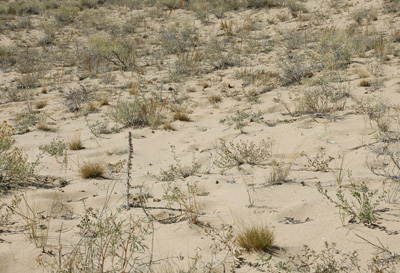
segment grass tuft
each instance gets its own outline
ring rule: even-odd
[[[253,226],[244,226],[242,230],[238,234],[236,238],[239,246],[245,249],[250,252],[254,251],[259,252],[272,252],[274,245],[274,233],[267,228],[266,226],[262,225],[257,225]]]
[[[79,172],[82,178],[87,179],[103,177],[105,172],[105,168],[103,164],[96,162],[84,162],[79,168]]]

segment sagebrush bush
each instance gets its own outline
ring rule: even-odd
[[[138,127],[149,126],[156,127],[162,123],[162,113],[165,109],[166,103],[153,98],[148,99],[138,95],[135,96],[133,101],[123,101],[119,102],[117,106],[112,109],[110,113],[111,118],[120,123],[125,127]]]
[[[58,21],[64,24],[68,24],[73,23],[75,19],[78,14],[80,8],[67,6],[62,6],[60,9],[56,10],[55,14],[54,15],[57,21]]]
[[[216,161],[216,165],[221,168],[227,169],[245,164],[254,165],[259,165],[264,163],[271,158],[271,154],[270,147],[271,147],[270,143],[263,140],[257,145],[252,141],[246,141],[240,140],[239,143],[221,141],[219,146],[217,146],[216,151],[219,157],[220,158]]]
[[[98,65],[94,62],[92,63],[88,63],[93,56],[98,56],[97,62],[104,62],[114,70],[116,69],[126,71],[131,71],[136,65],[136,56],[137,54],[135,45],[136,45],[135,41],[127,37],[123,36],[110,36],[103,34],[101,35],[95,35],[90,38],[88,51],[84,53],[82,61],[87,65],[88,70],[90,70],[91,66]]]
[[[191,48],[193,48],[197,46],[199,42],[199,37],[196,29],[192,25],[186,24],[182,27],[178,28],[175,26],[170,27],[167,29],[161,32],[159,43],[164,50],[166,54],[175,54],[185,52]]]
[[[348,90],[340,83],[322,83],[319,85],[314,87],[308,88],[304,88],[301,92],[301,97],[298,104],[296,109],[297,113],[309,114],[313,114],[317,113],[324,114],[332,112],[339,110],[343,110],[346,104],[346,101],[349,96]]]

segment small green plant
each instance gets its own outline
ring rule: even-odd
[[[309,272],[322,273],[333,272],[340,273],[355,272],[360,270],[358,254],[355,250],[350,253],[338,250],[335,243],[330,244],[325,241],[324,249],[320,252],[317,252],[311,249],[305,244],[302,252],[296,255],[289,255],[288,260],[271,263],[272,256],[263,254],[259,259],[259,260],[267,272],[276,273],[303,272]],[[367,272],[376,272],[374,271],[364,271]]]
[[[15,130],[17,134],[23,134],[29,132],[29,128],[35,126],[40,120],[40,118],[37,112],[29,109],[17,115],[17,121],[14,125]]]
[[[64,141],[60,140],[53,139],[49,145],[44,145],[39,147],[39,149],[44,151],[51,155],[52,156],[63,156],[67,148],[67,144]]]
[[[323,188],[320,182],[317,185],[318,191],[337,207],[342,215],[343,219],[347,214],[351,217],[350,221],[358,221],[367,225],[374,224],[377,220],[376,215],[378,206],[383,197],[382,195],[378,195],[378,191],[376,190],[370,191],[363,180],[360,184],[354,181],[351,181],[349,188],[349,192],[352,199],[349,199],[344,189],[342,184],[339,184],[336,193],[336,198],[331,197],[327,190]]]
[[[14,133],[14,128],[8,124],[5,121],[0,123],[0,191],[6,191],[17,186],[17,184],[22,182],[27,178],[34,175],[35,169],[38,162],[30,163],[26,159],[18,148],[13,147],[15,142],[16,141],[11,138]]]
[[[176,151],[176,149],[174,145],[170,145],[174,161],[175,160],[176,164],[170,164],[167,170],[161,170],[160,174],[157,178],[161,180],[162,181],[173,181],[176,179],[183,179],[193,175],[199,172],[201,168],[201,166],[197,161],[195,156],[193,154],[193,158],[191,166],[184,166],[181,161],[177,156]]]
[[[105,168],[103,164],[98,162],[92,162],[86,161],[80,166],[79,167],[79,172],[82,178],[86,179],[99,178],[103,177],[105,173]]]
[[[217,166],[224,169],[228,169],[234,167],[239,167],[244,164],[255,165],[261,165],[266,163],[271,157],[270,143],[263,140],[257,145],[252,141],[246,142],[240,139],[239,143],[230,142],[228,143],[222,140],[216,149],[217,154],[219,158],[216,162]]]
[[[195,184],[188,183],[186,184],[186,188],[187,189],[183,190],[178,187],[174,187],[170,182],[164,192],[163,199],[167,201],[169,207],[174,204],[178,204],[180,209],[183,210],[183,218],[187,220],[190,224],[200,224],[199,215],[199,206],[197,202],[197,196],[198,190],[196,182]]]
[[[229,126],[234,126],[234,130],[238,130],[242,133],[244,133],[244,128],[251,122],[259,120],[263,114],[263,112],[262,111],[254,112],[243,110],[237,110],[234,116],[229,116],[225,119],[219,122],[224,123],[225,123]]]
[[[303,152],[302,156],[306,157],[308,162],[305,167],[310,170],[316,172],[320,171],[323,172],[327,172],[329,168],[329,162],[333,160],[334,158],[330,156],[326,157],[326,151],[325,147],[321,146],[320,146],[316,155],[316,156],[312,158]]]
[[[259,252],[273,252],[274,246],[274,233],[265,226],[266,225],[259,224],[255,225],[249,225],[243,226],[241,230],[238,233],[236,237],[237,244],[244,249],[250,252],[254,251]]]

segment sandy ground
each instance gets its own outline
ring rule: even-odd
[[[301,253],[304,244],[317,251],[322,251],[325,242],[335,243],[340,255],[357,251],[363,266],[380,250],[369,242],[389,248],[393,252],[400,252],[398,197],[389,203],[382,200],[377,208],[377,223],[373,226],[367,226],[345,217],[343,224],[338,208],[318,192],[316,183],[320,182],[334,199],[338,187],[336,177],[342,164],[344,172],[351,171],[354,182],[364,181],[371,190],[384,191],[383,178],[372,173],[368,164],[375,155],[366,144],[374,142],[376,129],[365,114],[356,109],[357,100],[386,98],[393,104],[399,103],[400,79],[399,57],[394,55],[384,62],[379,62],[370,51],[364,56],[355,56],[346,70],[342,71],[346,78],[345,85],[351,90],[345,109],[332,113],[329,118],[313,115],[290,116],[281,104],[273,101],[279,94],[290,103],[295,101],[294,94],[307,85],[277,85],[270,91],[260,94],[254,103],[246,95],[251,89],[262,90],[266,83],[246,85],[234,75],[241,69],[279,72],[278,59],[284,52],[281,31],[301,27],[308,30],[343,27],[352,21],[351,12],[359,8],[372,6],[378,10],[378,19],[370,23],[388,35],[388,31],[399,26],[399,18],[382,12],[381,1],[346,1],[353,5],[336,13],[328,7],[322,9],[328,17],[318,26],[290,17],[282,22],[275,16],[287,12],[286,8],[232,11],[225,16],[239,27],[247,15],[256,20],[257,28],[252,34],[269,38],[275,45],[271,51],[244,54],[242,65],[183,78],[180,82],[168,82],[168,65],[158,68],[154,65],[145,66],[141,81],[143,94],[162,91],[172,102],[175,89],[184,100],[183,104],[188,110],[190,121],[170,121],[175,130],[170,131],[159,128],[124,128],[111,120],[109,127],[115,124],[123,129],[116,133],[94,135],[88,125],[109,119],[109,112],[122,100],[132,98],[124,86],[138,78],[133,72],[109,72],[117,78],[109,85],[94,76],[80,80],[75,68],[55,64],[46,77],[59,73],[61,77],[47,81],[47,93],[41,93],[42,87],[32,89],[33,96],[28,103],[32,105],[44,100],[48,105],[38,111],[46,113],[50,131],[42,131],[33,126],[27,133],[15,135],[16,144],[31,161],[40,158],[37,175],[51,177],[53,187],[22,187],[2,197],[2,202],[10,202],[13,194],[23,194],[32,208],[49,220],[48,237],[45,247],[36,247],[29,236],[24,219],[15,214],[9,222],[0,227],[0,272],[46,272],[37,262],[39,257],[50,262],[57,254],[56,250],[61,241],[66,251],[83,237],[78,226],[87,208],[101,209],[105,204],[113,211],[125,204],[125,165],[116,173],[108,172],[100,179],[82,179],[79,174],[79,167],[85,162],[100,162],[105,166],[128,158],[128,131],[132,132],[133,149],[131,191],[134,196],[139,196],[139,187],[151,195],[147,200],[148,213],[157,218],[165,218],[179,212],[168,209],[168,203],[163,197],[169,184],[187,190],[187,185],[197,185],[196,197],[200,224],[192,224],[184,219],[175,223],[154,222],[154,236],[146,236],[145,243],[150,246],[155,259],[178,256],[182,259],[172,259],[175,265],[187,266],[196,253],[201,254],[204,262],[211,261],[213,241],[204,229],[220,230],[221,224],[233,225],[234,232],[238,232],[246,224],[264,224],[274,231],[278,253],[273,257],[274,261],[285,260],[285,253],[293,255]],[[216,150],[223,140],[237,142],[241,141],[258,143],[262,140],[273,143],[271,150],[273,160],[292,163],[290,172],[284,181],[272,185],[268,182],[272,171],[271,159],[262,165],[252,166],[248,164],[226,169],[219,168],[215,163],[219,158]],[[220,28],[220,20],[212,16],[209,24],[204,24],[189,11],[176,10],[157,19],[151,19],[148,10],[131,11],[122,7],[111,10],[109,16],[117,21],[119,14],[144,14],[150,38],[161,26],[188,19],[199,31],[201,37],[206,40],[207,34],[224,35]],[[63,99],[67,87],[72,88],[78,84],[93,87],[98,95],[106,92],[110,105],[100,106],[95,101],[97,110],[86,114],[69,112]],[[68,142],[76,136],[80,136],[85,148],[78,151],[67,150],[66,155],[55,157],[38,148],[49,143],[54,139]],[[178,177],[169,182],[160,180],[160,171],[177,164],[171,146],[175,147],[175,156],[182,166],[191,166],[193,161],[201,165],[200,169],[187,177]],[[34,43],[43,32],[33,29],[0,32],[0,46],[17,45],[17,36],[27,43]],[[242,133],[227,123],[227,118],[244,109],[254,112],[263,111],[259,119],[249,120]],[[381,76],[367,76],[371,81],[378,77],[385,85],[376,92],[360,85],[359,70],[369,71],[379,65]],[[0,118],[14,124],[17,114],[27,107],[27,102],[4,102],[0,106]],[[241,251],[245,262],[235,272],[259,272],[255,265],[260,254]],[[314,171],[304,153],[311,159],[316,157],[320,147],[324,147],[323,160],[327,160],[327,171]],[[11,87],[20,74],[12,69],[0,70],[0,82],[3,87]],[[68,25],[58,37],[60,43],[65,43],[69,33],[74,40],[85,39],[85,33],[73,34],[77,25]],[[119,216],[123,219],[146,216],[141,207],[133,207],[128,210],[122,209]],[[305,4],[309,10],[308,17],[322,8],[318,1],[309,0]],[[221,95],[222,101],[214,104],[209,102],[210,95]],[[231,273],[231,256],[227,261],[226,271]],[[41,22],[41,16],[32,16],[32,23]],[[223,250],[215,254],[220,260],[227,253]],[[23,213],[27,207],[21,203],[18,213]],[[60,180],[69,181],[64,187],[59,186]],[[348,190],[349,181],[346,174],[344,184]],[[268,19],[275,19],[275,24],[268,24]],[[107,8],[100,8],[101,12],[107,13]],[[222,265],[215,270],[222,272]],[[164,63],[171,61],[165,56]],[[146,41],[148,47],[153,41]]]

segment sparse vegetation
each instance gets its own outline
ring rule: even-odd
[[[400,199],[400,109],[397,98],[400,67],[399,0],[365,1],[311,0],[0,0],[0,116],[8,122],[0,125],[0,234],[1,272],[27,270],[57,272],[257,272],[399,272],[399,244],[395,225],[398,221],[397,205]],[[345,154],[359,180],[353,179],[343,167]],[[250,217],[245,224],[237,225],[232,217]],[[26,254],[19,249],[31,250],[30,243],[39,249]],[[270,138],[280,141],[278,154]],[[342,227],[335,224],[335,214],[341,217]],[[318,248],[319,237],[325,241],[325,249]],[[305,239],[311,246],[299,251]],[[368,264],[373,249],[380,250]],[[394,252],[388,249],[386,241],[394,245]],[[287,152],[292,149],[302,149],[303,153]],[[123,141],[129,130],[130,143]],[[368,238],[357,236],[367,230]],[[21,234],[26,234],[29,240],[21,240]],[[60,193],[54,203],[53,192]],[[168,157],[168,142],[173,155]],[[22,185],[27,192],[19,194]],[[358,252],[361,239],[363,251]]]

